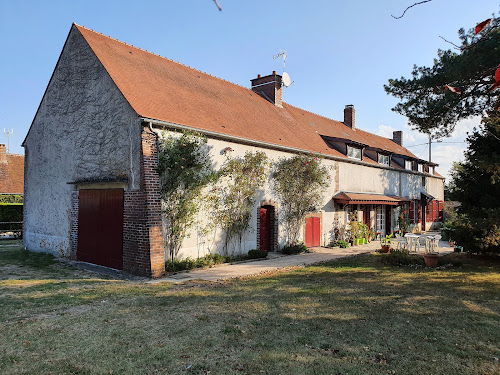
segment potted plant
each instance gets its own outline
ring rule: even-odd
[[[389,234],[391,235],[386,235],[385,237],[381,237],[381,249],[382,253],[387,253],[390,251],[392,243],[391,239],[393,235],[393,233]]]
[[[439,254],[433,251],[426,247],[426,249],[424,255],[424,259],[426,267],[433,268],[437,267],[439,259]]]

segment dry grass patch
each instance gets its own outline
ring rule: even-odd
[[[180,285],[156,284],[97,278],[92,274],[55,264],[33,269],[36,278],[0,280],[0,374],[184,374],[381,374],[393,373],[472,374],[499,374],[500,340],[500,264],[464,259],[464,267],[438,271],[391,267],[380,264],[378,256],[361,256],[324,265],[238,281]],[[21,260],[10,261],[19,267],[29,269]]]

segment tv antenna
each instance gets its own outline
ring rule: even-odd
[[[10,153],[10,137],[13,133],[13,129],[5,129],[4,127],[4,133],[7,139],[7,153]]]
[[[283,59],[283,66],[282,83],[285,87],[289,87],[293,82],[288,74],[285,70],[286,66],[287,51],[283,50],[280,50],[280,51],[277,55],[273,56],[273,60],[275,60],[282,57]]]

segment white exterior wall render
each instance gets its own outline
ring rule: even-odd
[[[49,252],[57,256],[70,256],[70,227],[71,195],[78,188],[69,182],[120,177],[128,179],[128,188],[134,190],[139,188],[140,176],[140,121],[79,32],[73,27],[34,120],[25,142],[25,192],[23,238],[23,245],[30,250]]]
[[[322,159],[322,163],[329,168],[330,179],[331,183],[323,193],[322,205],[318,209],[322,222],[321,245],[328,245],[336,220],[345,225],[346,214],[344,210],[334,203],[333,196],[342,191],[388,195],[392,196],[396,195],[413,199],[420,198],[420,191],[426,191],[437,198],[442,200],[442,190],[443,182],[440,178],[427,177],[427,190],[421,188],[421,176],[410,174],[406,172],[373,167],[329,159]],[[224,239],[223,234],[220,230],[204,235],[202,229],[207,223],[207,212],[200,211],[197,218],[198,222],[191,230],[184,240],[178,255],[181,258],[191,257],[196,258],[211,253],[222,253]],[[208,138],[208,144],[215,170],[219,169],[227,157],[222,152],[227,146],[234,150],[230,152],[230,157],[241,157],[248,151],[252,152],[263,151],[272,163],[282,158],[286,158],[296,155],[291,153],[272,149],[253,146],[218,139]],[[269,174],[266,184],[257,194],[255,198],[255,204],[250,221],[250,228],[243,241],[242,252],[257,248],[257,211],[261,201],[270,200],[278,202],[278,242],[280,248],[284,246],[284,234],[279,211],[279,201],[272,191],[271,184],[271,175]],[[174,136],[180,136],[179,132],[157,130],[161,137]],[[371,225],[375,226],[375,214],[371,210],[370,215]],[[392,218],[392,227],[396,226],[396,210]]]

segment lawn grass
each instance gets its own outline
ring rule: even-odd
[[[500,374],[500,264],[498,260],[461,257],[464,266],[438,270],[383,265],[381,255],[363,255],[318,266],[277,273],[268,276],[220,283],[195,283],[183,285],[155,284],[101,278],[54,262],[35,267],[32,257],[10,253],[18,250],[0,250],[0,374],[9,374],[335,374]]]

